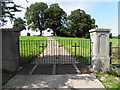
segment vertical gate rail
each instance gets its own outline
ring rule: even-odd
[[[19,44],[20,50],[20,54],[21,58],[20,59],[20,63],[23,64],[27,62],[32,62],[32,60],[35,60],[35,57],[37,61],[36,62],[42,64],[46,63],[50,64],[52,59],[57,59],[62,58],[63,62],[64,65],[65,62],[70,63],[72,63],[72,58],[74,58],[79,61],[79,62],[89,64],[90,66],[91,62],[91,41],[89,40],[55,40],[57,41],[51,40],[20,40]],[[41,54],[43,54],[43,58],[42,56],[43,61],[40,63],[41,59],[40,53]],[[50,50],[52,51],[49,51],[49,49],[50,47],[51,48]],[[67,59],[66,58],[70,60],[66,61],[66,60]],[[46,61],[45,61],[46,59],[50,59]],[[49,48],[47,47],[48,45],[49,47]],[[58,61],[59,63],[59,60]]]
[[[110,52],[109,50],[110,59],[110,64],[112,64],[112,43],[111,41],[109,45],[110,49],[109,48]]]

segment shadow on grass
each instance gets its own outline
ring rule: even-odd
[[[90,57],[85,56],[87,57],[79,55],[78,55],[77,54],[76,58],[80,63],[84,63],[88,65],[90,64]]]
[[[29,64],[38,56],[20,56],[20,65],[23,66],[27,64]]]

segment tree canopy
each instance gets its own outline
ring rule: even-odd
[[[50,28],[54,31],[54,35],[61,36],[65,36],[74,37],[72,36],[79,37],[84,37],[88,38],[89,36],[89,30],[95,28],[99,27],[96,25],[95,24],[95,19],[91,18],[91,16],[84,11],[85,10],[77,9],[73,11],[71,11],[71,14],[67,16],[66,12],[56,3],[52,4],[48,7],[49,6],[45,3],[41,2],[39,3],[32,4],[28,7],[27,8],[25,15],[25,19],[27,20],[28,29],[36,30],[40,30],[40,35],[42,35],[42,30],[49,28]]]
[[[67,22],[65,23],[64,24],[63,28],[65,28],[60,31],[66,30],[64,32],[65,34],[63,35],[69,36],[84,37],[88,38],[89,36],[89,30],[97,27],[97,25],[95,25],[95,19],[92,19],[90,15],[85,13],[85,11],[80,9],[76,9],[78,10],[71,11],[71,13],[67,18]]]
[[[7,20],[6,18],[9,18],[11,22],[12,21],[15,19],[15,14],[11,13],[14,12],[20,12],[21,11],[20,8],[24,8],[22,6],[14,4],[14,2],[6,1],[8,2],[1,2],[0,0],[0,21],[3,23],[0,23],[0,26],[2,26],[6,24]]]
[[[25,29],[26,29],[26,24],[24,23],[26,23],[23,19],[19,18],[16,18],[14,21],[13,28],[18,30],[21,31]]]
[[[40,30],[40,35],[42,35],[42,30],[46,29],[45,28],[44,24],[45,22],[45,16],[44,12],[48,7],[49,6],[45,3],[41,2],[37,3],[37,1],[35,4],[31,4],[29,8],[28,6],[25,14],[25,18],[27,21],[28,29],[32,28],[30,29],[34,30],[38,30],[36,29]]]
[[[118,39],[120,39],[120,35],[118,35]]]
[[[53,29],[54,33],[55,36],[55,33],[58,37],[60,34],[60,28],[61,28],[64,21],[65,21],[66,15],[65,11],[61,8],[60,7],[56,2],[55,4],[51,4],[49,8],[45,10],[45,18],[46,18],[45,22],[45,26],[50,28]]]

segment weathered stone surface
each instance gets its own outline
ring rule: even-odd
[[[19,38],[19,31],[13,29],[7,28],[9,29],[0,29],[0,33],[2,34],[2,42],[1,41],[0,43],[2,43],[2,64],[2,68],[6,70],[14,71],[18,68],[19,64],[19,46],[18,48],[19,40],[18,42]]]
[[[92,63],[91,61],[92,65],[92,66],[94,70],[103,71],[107,71],[109,69],[110,65],[109,49],[109,37],[110,29],[98,28],[97,29],[93,29],[88,32],[90,32],[91,42],[91,51]]]

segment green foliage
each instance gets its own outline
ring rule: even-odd
[[[29,7],[28,6],[25,14],[25,18],[27,21],[28,29],[32,28],[30,29],[34,30],[39,29],[40,31],[40,35],[42,35],[42,29],[43,31],[45,29],[44,25],[45,21],[45,16],[44,12],[48,7],[46,3],[41,2],[37,3],[37,1],[35,4],[31,4]]]
[[[112,38],[112,33],[110,33],[109,38]]]
[[[66,15],[65,11],[61,8],[59,6],[56,2],[55,4],[51,4],[49,8],[45,10],[45,18],[46,18],[45,22],[45,26],[49,28],[53,29],[54,33],[55,36],[55,33],[58,37],[60,34],[60,28],[62,27],[62,23],[65,21]]]
[[[15,19],[15,14],[11,13],[14,12],[18,12],[22,11],[17,8],[24,8],[22,6],[14,4],[14,2],[10,2],[9,0],[5,0],[7,1],[5,2],[0,1],[0,22],[1,20],[0,25],[1,26],[5,25],[8,20],[6,19],[9,18],[11,22],[13,20]]]
[[[120,35],[118,35],[118,39],[120,39]]]
[[[111,66],[109,72],[109,74],[116,76],[119,76],[120,78],[120,67],[115,66]]]
[[[27,33],[27,36],[30,36],[30,33]]]
[[[71,14],[67,17],[67,21],[68,22],[64,23],[64,27],[67,29],[62,29],[63,32],[63,30],[67,31],[65,32],[67,36],[73,36],[80,37],[84,37],[88,38],[89,36],[89,30],[97,27],[97,25],[95,25],[95,19],[92,19],[90,15],[85,13],[85,11],[80,9],[78,9],[71,12]]]
[[[47,29],[45,28],[50,28],[54,31],[54,35],[60,36],[77,37],[84,37],[89,38],[90,34],[89,36],[89,30],[95,28],[99,26],[95,25],[95,19],[92,19],[90,15],[88,14],[83,10],[79,9],[72,11],[71,12],[71,13],[68,17],[67,14],[65,12],[57,3],[51,4],[49,8],[48,7],[46,3],[41,2],[39,3],[31,4],[27,9],[25,14],[25,18],[27,21],[28,29],[37,30],[39,29],[40,31],[40,35],[42,35],[42,30]]]
[[[110,39],[110,42],[112,42],[112,46],[114,47],[118,47],[118,43],[120,42],[120,39]]]
[[[25,29],[26,31],[26,26],[25,28],[26,24],[24,23],[26,23],[23,19],[19,18],[16,18],[14,21],[13,28],[18,30],[21,31]]]
[[[108,89],[106,90],[109,90],[110,87],[110,90],[120,90],[120,86],[119,88],[120,82],[118,81],[119,79],[119,77],[113,75],[105,74],[101,72],[98,72],[96,73],[98,78],[102,83],[105,87],[106,88]],[[101,80],[101,78],[104,78],[104,80]]]

